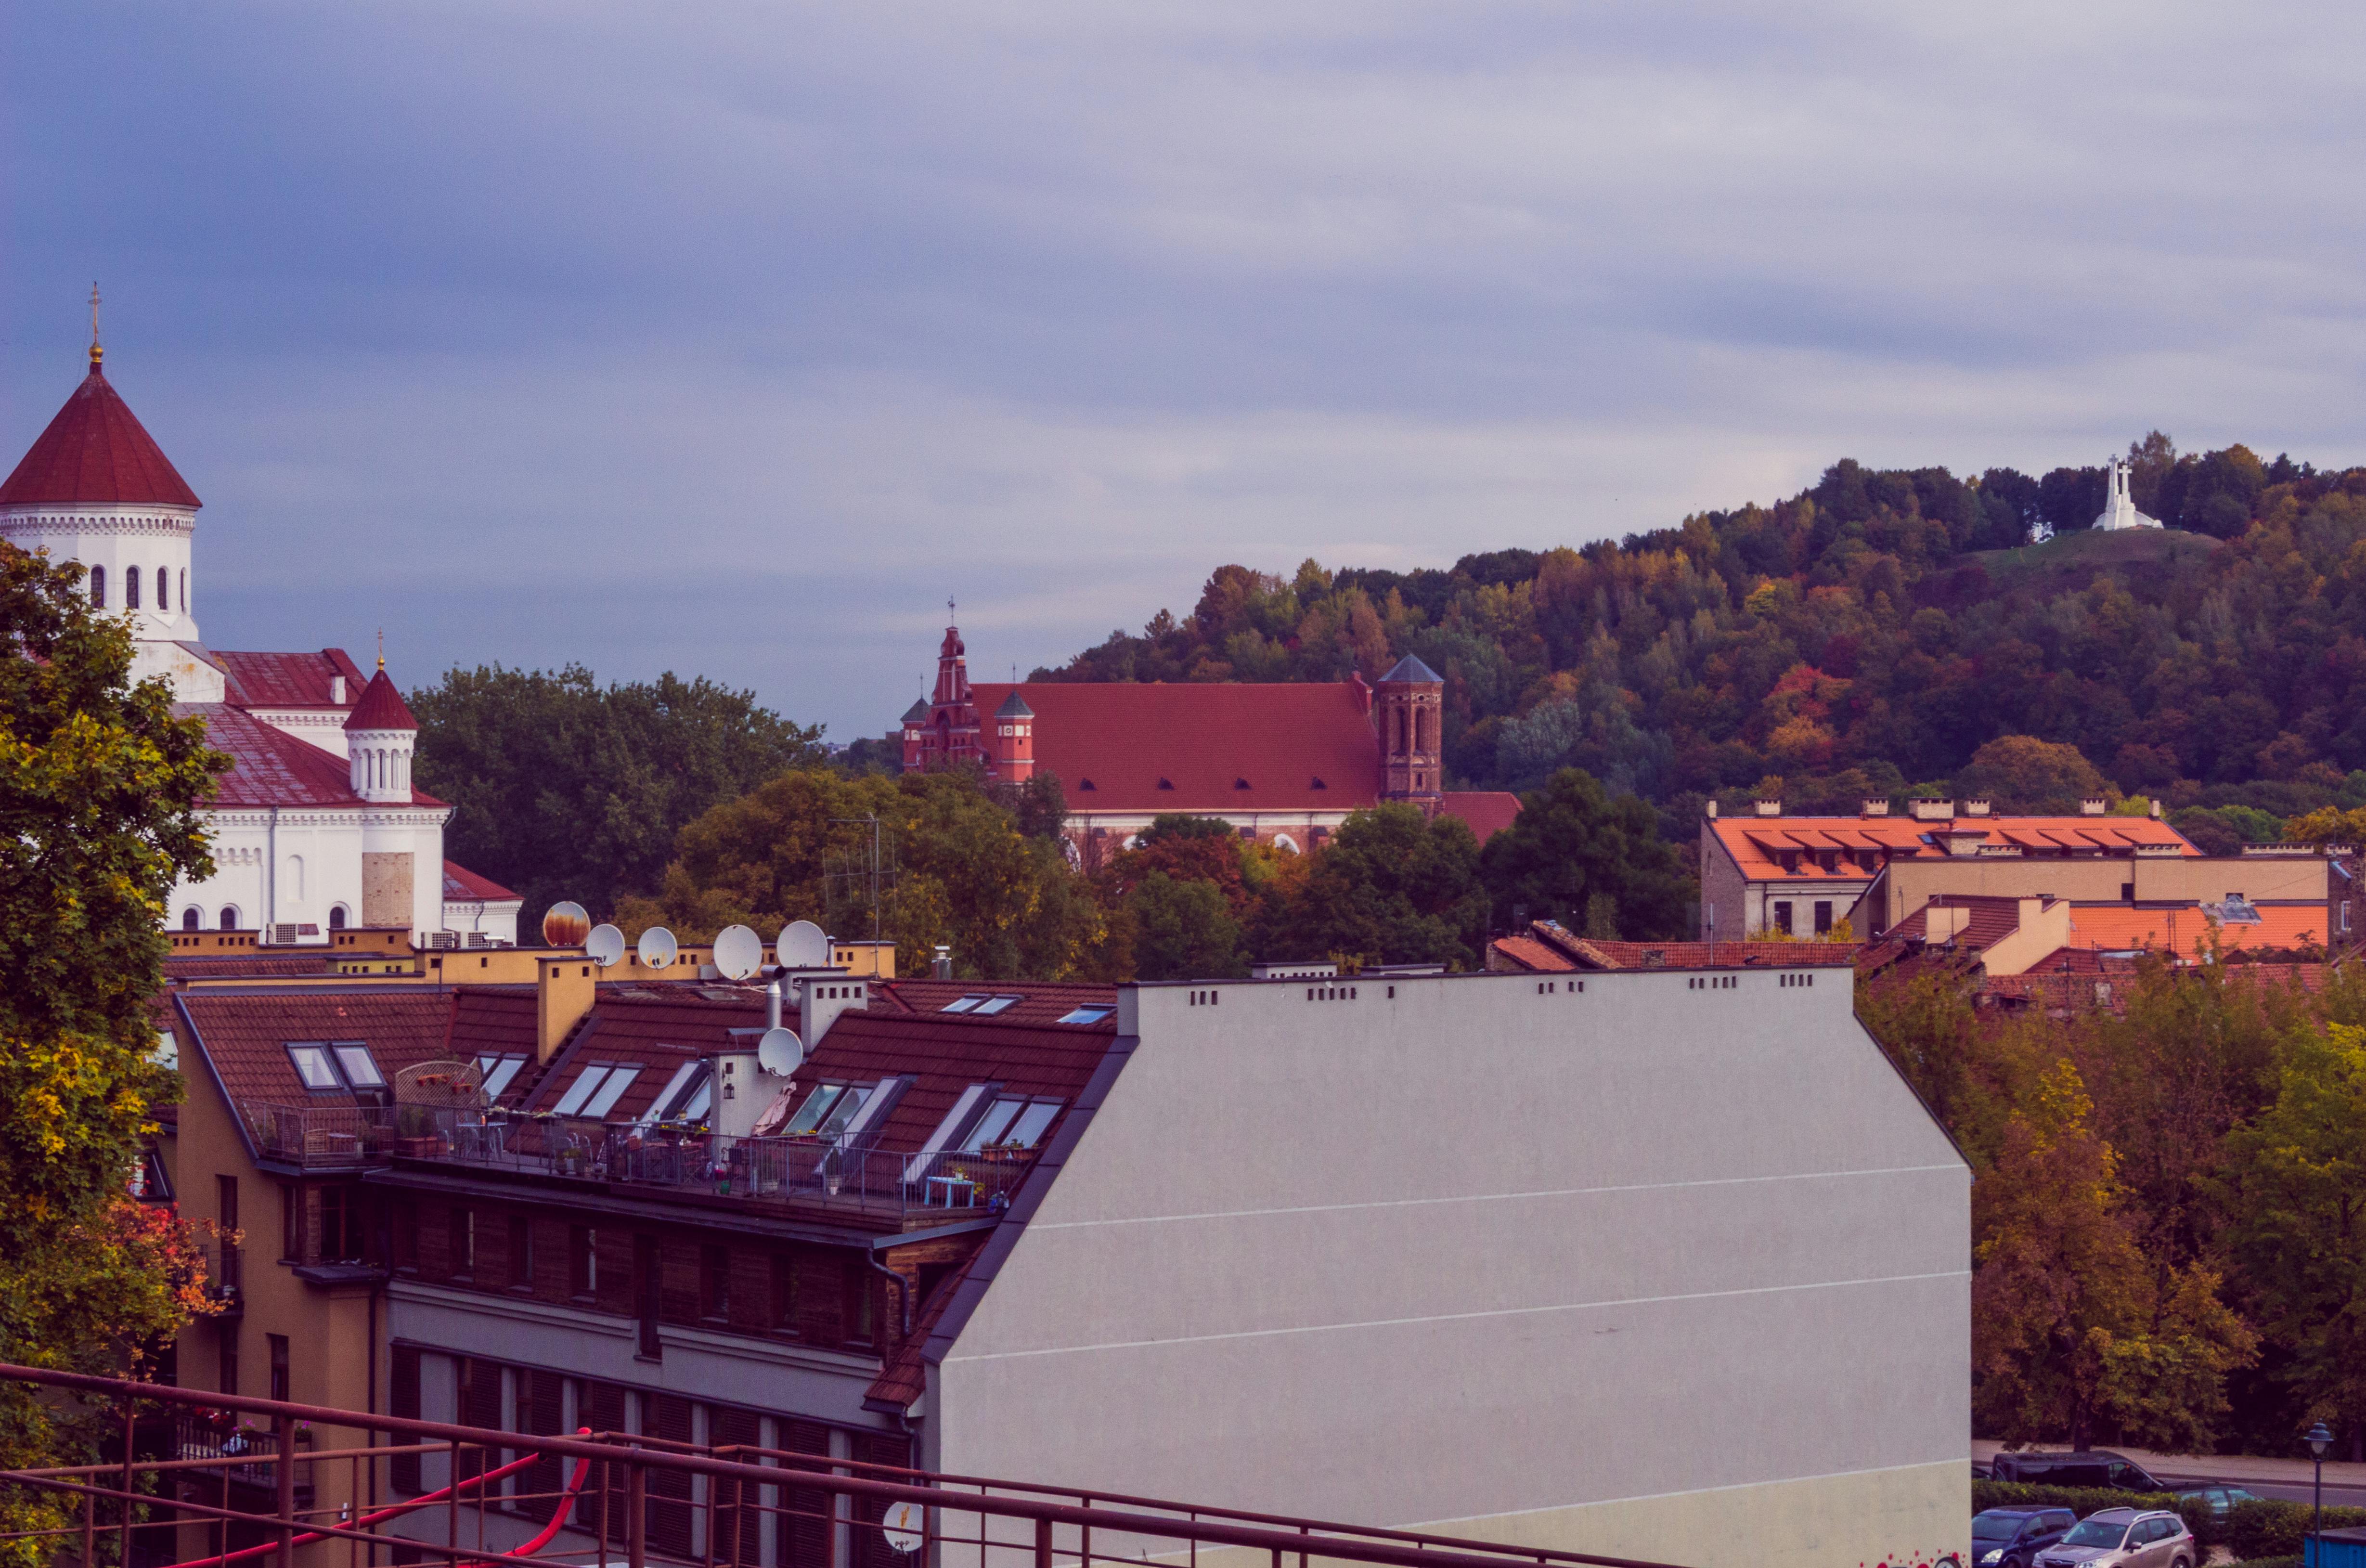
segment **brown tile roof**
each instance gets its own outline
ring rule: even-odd
[[[648,1111],[678,1066],[727,1050],[752,1048],[754,1035],[732,1032],[762,1031],[766,1009],[761,989],[680,984],[664,987],[603,987],[590,1014],[549,1068],[518,1102],[530,1110],[550,1110],[588,1066],[603,1063],[633,1063],[643,1069],[603,1118],[612,1122],[631,1121]],[[524,991],[530,1016],[535,994]],[[712,999],[712,992],[732,999]]]
[[[1862,944],[1806,942],[1632,942],[1577,937],[1552,920],[1531,921],[1527,933],[1500,939],[1491,945],[1489,967],[1542,972],[1653,968],[1761,967],[1837,967],[1854,964]]]
[[[1949,939],[1959,948],[1983,951],[2020,929],[2020,898],[2003,896],[1936,894],[1925,904],[1882,935],[1887,938],[1930,940],[1929,912],[1932,909],[1961,909],[1967,915],[1965,926]]]
[[[314,953],[260,952],[252,953],[194,954],[166,957],[165,973],[168,981],[242,977],[258,979],[319,975],[332,972],[332,954],[325,948]]]
[[[1116,987],[1108,984],[1008,981],[939,981],[931,979],[900,979],[873,984],[870,1011],[935,1015],[966,997],[1017,997],[1020,999],[999,1012],[980,1018],[969,1013],[945,1014],[949,1019],[1004,1022],[1053,1023],[1080,1007],[1116,1007]]]
[[[1534,937],[1515,935],[1496,939],[1490,946],[1487,966],[1492,970],[1515,972],[1569,972],[1578,968],[1576,962],[1549,943]]]
[[[366,987],[299,988],[261,986],[175,990],[175,1005],[189,1028],[180,1029],[185,1053],[193,1042],[233,1104],[255,1103],[288,1106],[351,1106],[354,1099],[347,1093],[307,1090],[284,1047],[293,1041],[362,1041],[389,1083],[402,1067],[445,1057],[453,998],[430,989],[394,989]],[[184,1055],[185,1077],[193,1066]]]
[[[969,1086],[995,1082],[1011,1094],[1061,1099],[1070,1109],[1115,1040],[1114,1016],[1093,1025],[1061,1025],[1008,1019],[870,1011],[842,1013],[794,1075],[789,1099],[797,1100],[823,1082],[858,1083],[909,1075],[915,1081],[890,1110],[874,1146],[893,1153],[919,1150]],[[1049,1146],[1067,1112],[1044,1129],[1037,1147]]]
[[[1509,827],[1521,810],[1519,795],[1507,792],[1447,792],[1440,797],[1439,813],[1456,817],[1467,822],[1482,845],[1496,832]]]
[[[2169,908],[2125,905],[2073,905],[2070,945],[2103,951],[2124,951],[2148,948],[2191,956],[2209,941],[2213,922],[2200,905]],[[2259,921],[2232,921],[2217,926],[2216,938],[2221,950],[2326,948],[2327,941],[2328,908],[2320,902],[2304,905],[2255,905]]]
[[[225,807],[360,807],[366,804],[351,786],[348,763],[228,704],[176,705],[175,713],[198,716],[206,721],[208,744],[231,757],[232,770],[220,776],[213,805]],[[411,801],[417,806],[442,807],[445,803],[414,788]]]
[[[453,901],[479,901],[490,902],[521,900],[521,896],[487,877],[468,869],[450,860],[442,862],[443,898]]]
[[[914,1316],[913,1332],[902,1340],[866,1391],[866,1403],[896,1410],[907,1409],[925,1391],[928,1340],[983,1249],[984,1235],[958,1267],[948,1271]]]

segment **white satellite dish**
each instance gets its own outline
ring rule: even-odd
[[[625,956],[625,947],[622,932],[615,925],[603,923],[592,929],[585,939],[584,944],[586,954],[595,965],[604,968],[621,962]]]
[[[776,1026],[767,1031],[759,1041],[757,1054],[760,1066],[763,1071],[775,1077],[787,1077],[794,1074],[804,1059],[804,1050],[800,1038],[794,1031],[785,1027]]]
[[[744,925],[733,924],[717,934],[713,946],[713,963],[719,973],[727,978],[739,980],[754,975],[762,964],[764,958],[764,944],[755,931]]]
[[[541,928],[545,945],[552,947],[570,947],[581,944],[592,924],[587,911],[581,905],[570,900],[561,900],[549,908],[543,918]]]
[[[678,944],[672,933],[664,927],[650,927],[642,933],[637,945],[637,959],[643,967],[656,969],[669,967],[678,955]]]
[[[780,966],[791,970],[828,968],[829,962],[829,943],[827,934],[814,922],[799,919],[783,928],[777,940],[776,948]]]
[[[890,1506],[882,1518],[883,1536],[888,1545],[900,1554],[908,1555],[918,1551],[926,1543],[926,1514],[922,1506],[909,1501],[900,1501]]]

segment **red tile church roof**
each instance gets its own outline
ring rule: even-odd
[[[1466,822],[1482,845],[1496,832],[1509,827],[1521,810],[1519,795],[1507,792],[1447,792],[1440,797],[1440,814],[1458,817]]]
[[[177,705],[176,712],[206,719],[208,744],[232,758],[233,769],[220,777],[213,807],[236,809],[277,807],[360,807],[366,804],[352,788],[347,762],[242,711],[223,704]],[[440,807],[446,803],[414,788],[411,805]]]
[[[521,896],[487,877],[447,859],[442,863],[443,897],[448,901],[470,901],[497,902],[520,900]]]
[[[1354,810],[1376,804],[1381,783],[1378,739],[1360,692],[1351,683],[1166,683],[1028,682],[1024,699],[1035,716],[1032,740],[1036,769],[1059,776],[1070,811],[1192,812],[1234,815],[1258,811]],[[1020,687],[981,682],[971,688],[975,708],[989,714]]]
[[[224,671],[228,682],[227,700],[239,706],[269,708],[351,706],[357,703],[367,681],[343,649],[325,649],[317,652],[210,650],[213,661]],[[347,682],[345,701],[341,705],[332,699],[331,681],[340,675]]]
[[[0,487],[0,505],[49,503],[158,504],[194,508],[202,504],[94,362],[86,377]]]
[[[417,730],[418,725],[392,682],[381,668],[372,677],[359,702],[347,719],[344,728],[350,730]]]

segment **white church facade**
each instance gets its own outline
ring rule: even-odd
[[[193,606],[200,591],[192,549],[200,502],[102,373],[103,350],[93,341],[88,375],[0,486],[0,535],[22,548],[83,563],[93,605],[130,618],[135,640],[133,679],[162,678],[172,686],[177,711],[204,718],[210,744],[233,761],[203,816],[213,844],[215,875],[175,886],[165,919],[172,929],[251,931],[271,945],[329,944],[332,931],[353,928],[405,929],[419,946],[513,944],[519,897],[443,857],[444,831],[453,808],[411,784],[417,724],[382,665],[366,678],[344,651],[243,652],[214,650],[202,640]]]

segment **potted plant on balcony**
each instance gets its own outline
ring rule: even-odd
[[[397,1133],[394,1142],[394,1154],[404,1157],[431,1158],[440,1156],[445,1151],[445,1141],[429,1114],[429,1108],[422,1105],[405,1105],[398,1108]]]

